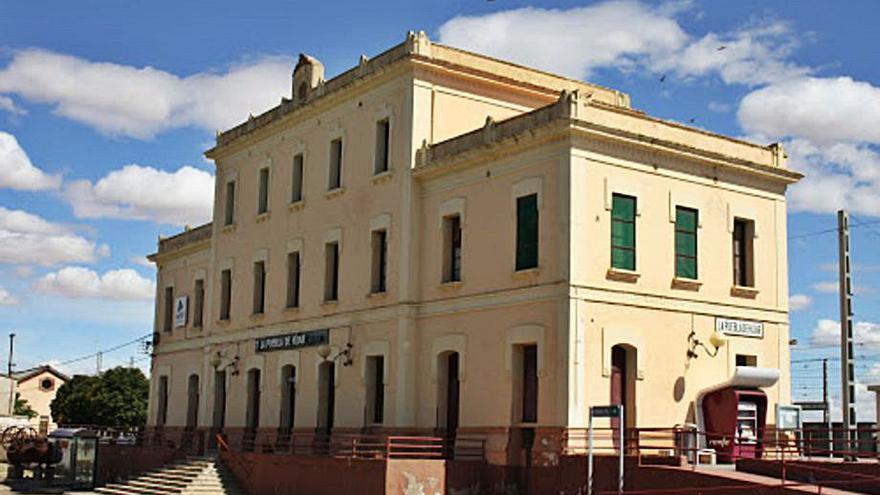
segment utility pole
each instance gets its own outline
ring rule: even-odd
[[[12,375],[14,364],[13,359],[14,343],[15,333],[11,332],[9,335],[9,346],[8,369],[8,377],[10,381],[9,402],[9,413],[11,416],[14,412],[15,390],[15,381]]]
[[[828,451],[830,457],[833,457],[833,441],[832,426],[830,410],[830,406],[828,392],[828,359],[826,358],[822,360],[822,400],[824,405],[823,416],[823,422],[827,427]]]
[[[102,353],[103,352],[99,351],[96,354],[96,364],[97,374],[100,375],[102,366]]]
[[[129,366],[130,368],[134,368],[135,366],[135,360],[134,356],[132,356],[130,357]]]
[[[854,457],[850,454],[856,446],[853,428],[857,426],[855,404],[855,389],[853,339],[851,267],[850,256],[850,244],[848,214],[845,210],[838,210],[839,273],[839,292],[841,343],[841,395],[844,443],[847,458]]]

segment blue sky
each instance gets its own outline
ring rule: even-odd
[[[424,30],[435,40],[628,91],[635,107],[657,116],[763,142],[784,141],[792,165],[809,178],[791,190],[789,219],[793,337],[799,340],[793,360],[832,357],[837,316],[834,233],[810,234],[834,228],[836,208],[849,208],[857,225],[853,231],[856,295],[855,308],[862,359],[857,369],[861,382],[880,382],[880,256],[874,247],[880,239],[880,183],[880,70],[876,63],[880,38],[875,1],[848,2],[844,10],[819,1],[540,2],[455,0],[428,2],[322,2],[299,5],[289,2],[133,2],[103,1],[55,2],[0,0],[0,332],[17,331],[18,368],[49,362],[62,362],[151,333],[153,269],[143,263],[143,256],[154,250],[157,237],[209,219],[213,167],[200,154],[211,145],[215,133],[273,105],[289,92],[289,74],[297,54],[304,51],[322,60],[330,77],[355,64],[360,53],[373,55],[401,41],[408,30]],[[818,399],[819,364],[795,361],[793,392],[796,399]],[[143,358],[132,345],[104,356],[105,367]],[[861,418],[872,418],[869,393],[860,392]],[[67,371],[92,371],[94,359],[65,365]],[[837,387],[836,363],[832,361],[832,384]]]

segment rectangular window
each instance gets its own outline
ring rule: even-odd
[[[221,272],[221,292],[220,311],[219,320],[230,320],[231,298],[231,286],[232,282],[231,277],[231,269],[226,269]]]
[[[612,195],[611,246],[611,267],[615,268],[634,271],[636,269],[635,230],[636,198],[618,194]]]
[[[338,242],[333,242],[325,244],[325,301],[338,301],[339,274],[339,246]]]
[[[747,367],[757,367],[757,356],[752,355],[736,354],[736,366]]]
[[[204,298],[205,293],[204,288],[204,280],[200,279],[195,281],[194,292],[194,303],[193,326],[197,328],[203,326]]]
[[[753,271],[753,248],[752,243],[754,236],[754,222],[747,220],[736,218],[734,221],[733,244],[733,264],[734,286],[750,287],[754,286]]]
[[[156,424],[159,426],[163,426],[167,423],[168,403],[168,377],[164,375],[159,377],[158,389],[157,412]]]
[[[166,287],[164,293],[164,317],[163,328],[165,332],[171,332],[173,328],[174,308],[174,299],[173,287]]]
[[[253,302],[253,314],[262,314],[265,310],[265,282],[266,280],[265,261],[256,261],[253,266],[254,285]]]
[[[299,307],[300,277],[301,266],[300,265],[300,253],[295,251],[288,254],[288,273],[287,296],[287,308],[295,308]]]
[[[455,214],[454,216],[445,217],[443,222],[444,226],[444,239],[443,282],[453,282],[461,280],[462,246],[462,234],[460,216]]]
[[[389,150],[390,128],[389,120],[387,118],[377,122],[376,127],[376,144],[375,153],[374,173],[378,174],[389,170]]]
[[[384,420],[384,356],[369,356],[367,359],[367,384],[368,416],[370,424],[381,424]]]
[[[538,267],[539,230],[538,197],[536,193],[517,198],[516,205],[517,222],[516,229],[516,255],[515,270],[521,270],[534,268]]]
[[[697,257],[697,243],[698,211],[694,209],[682,207],[676,207],[675,238],[675,273],[676,277],[696,280],[698,278]]]
[[[234,209],[235,211],[235,181],[226,182],[225,200],[224,225],[232,225],[235,220]]]
[[[257,211],[258,214],[263,214],[268,212],[269,206],[269,168],[262,168],[259,172],[258,206]]]
[[[371,238],[372,250],[371,293],[381,293],[386,292],[387,253],[387,234],[385,230],[377,230],[372,232]]]
[[[341,187],[342,165],[343,156],[342,139],[338,138],[331,141],[330,146],[329,176],[328,181],[328,190],[332,191]]]
[[[293,160],[292,177],[291,198],[291,202],[294,203],[303,200],[303,181],[304,163],[303,154],[300,153],[294,156]]]
[[[538,384],[537,345],[531,345],[521,346],[522,354],[522,422],[532,423],[537,422],[538,404]]]

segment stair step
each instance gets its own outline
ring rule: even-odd
[[[107,488],[116,490],[120,490],[126,493],[148,495],[167,495],[180,493],[182,490],[177,489],[177,490],[164,489],[160,487],[145,487],[128,484],[108,484]]]
[[[214,458],[193,457],[185,460],[171,463],[161,468],[145,472],[125,483],[116,483],[95,489],[95,493],[107,495],[246,495],[239,485],[233,473],[220,461]]]

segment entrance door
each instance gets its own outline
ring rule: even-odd
[[[334,425],[335,393],[335,366],[333,362],[324,362],[319,367],[319,381],[318,426],[318,433],[330,434]]]
[[[222,430],[225,425],[226,395],[226,371],[216,371],[214,375],[214,406],[212,426],[217,430]]]
[[[257,430],[259,426],[260,412],[261,378],[261,373],[259,369],[252,369],[248,371],[247,380],[247,407],[246,428],[244,442],[244,446],[245,450],[253,450],[255,445]]]
[[[188,377],[188,401],[187,408],[186,427],[188,430],[192,430],[196,428],[198,422],[199,402],[200,393],[199,392],[199,375],[193,374]]]
[[[454,453],[455,438],[459,424],[460,394],[459,372],[460,366],[460,356],[455,351],[439,356],[439,367],[438,374],[441,378],[438,382],[439,386],[438,395],[438,427],[440,435],[444,438],[444,452],[450,459]]]
[[[627,419],[628,408],[627,380],[626,351],[622,346],[612,346],[611,373],[611,385],[610,396],[612,405],[622,405],[624,412],[624,419]],[[613,444],[615,448],[619,448],[620,444],[619,431],[620,423],[618,418],[612,418],[611,421]]]

